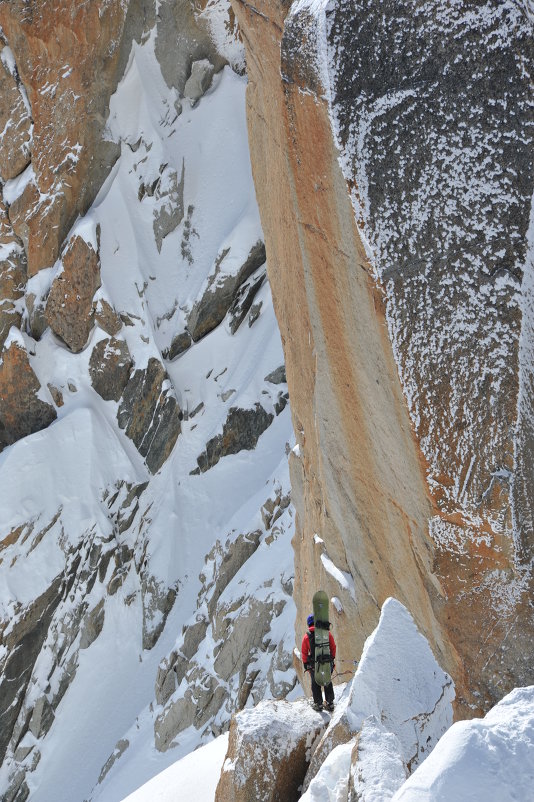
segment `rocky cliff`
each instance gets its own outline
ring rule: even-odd
[[[285,696],[296,684],[292,663],[293,575],[291,545],[293,521],[286,453],[293,444],[283,353],[266,276],[265,251],[248,156],[244,100],[244,55],[232,11],[225,2],[195,8],[181,2],[106,3],[0,3],[3,135],[2,139],[0,431],[0,794],[4,800],[120,799],[148,778],[154,766],[163,767],[227,727],[232,712],[266,696]],[[142,743],[149,744],[150,760],[137,759]]]
[[[333,624],[356,656],[386,594],[396,595],[409,607],[457,684],[459,713],[471,716],[512,687],[532,680],[529,642],[532,636],[531,485],[530,382],[532,241],[530,231],[532,190],[532,22],[527,7],[509,3],[463,3],[445,7],[438,3],[262,3],[253,7],[237,0],[234,4],[247,48],[249,133],[253,167],[266,242],[270,278],[285,351],[298,453],[292,457],[292,489],[298,518],[295,538],[296,598],[300,626],[318,583],[340,600]]]
[[[145,0],[96,0],[90,3],[0,0],[0,575],[0,789],[7,800],[120,799],[155,772],[227,727],[232,713],[261,699],[295,694],[292,650],[318,585],[328,590],[341,661],[357,659],[387,596],[404,603],[456,687],[456,716],[477,716],[516,685],[532,683],[532,484],[533,462],[532,356],[534,345],[532,294],[532,16],[529,2],[320,2]]]

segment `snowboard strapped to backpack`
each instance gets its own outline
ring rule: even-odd
[[[327,594],[323,591],[318,591],[313,595],[314,631],[314,674],[315,682],[319,685],[328,685],[331,681],[331,666],[330,643],[329,635],[330,625],[328,618],[329,606],[329,602]]]

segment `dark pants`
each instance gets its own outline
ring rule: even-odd
[[[334,690],[331,682],[324,686],[318,685],[315,680],[313,671],[309,671],[314,702],[319,705],[323,704],[322,688],[324,687],[325,702],[329,704],[334,703]]]

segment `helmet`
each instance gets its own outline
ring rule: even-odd
[[[314,624],[314,615],[312,614],[307,617],[307,623],[308,627],[313,626]]]

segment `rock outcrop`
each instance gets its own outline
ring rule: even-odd
[[[224,249],[219,255],[201,298],[194,305],[188,318],[188,329],[193,341],[197,341],[214,328],[221,322],[237,297],[240,286],[265,262],[265,246],[260,240],[251,249],[246,259],[236,270],[234,265],[226,271],[225,259],[231,256],[231,248]],[[235,330],[243,318],[234,327]]]
[[[118,147],[103,136],[109,98],[123,72],[133,35],[142,30],[145,15],[141,11],[141,3],[108,3],[78,4],[38,1],[29,9],[24,0],[16,0],[0,6],[0,24],[16,74],[23,87],[23,93],[5,76],[20,119],[18,124],[19,137],[13,141],[7,166],[0,171],[4,179],[18,174],[31,155],[32,178],[10,207],[9,212],[14,229],[24,242],[30,276],[56,262],[63,240],[78,214],[83,214],[92,202],[118,152]],[[25,92],[28,106],[22,102]],[[31,142],[29,139],[31,109]]]
[[[47,427],[57,416],[54,406],[40,397],[41,385],[31,366],[24,342],[17,330],[12,329],[13,337],[6,342],[0,358],[0,449],[28,435]]]
[[[292,645],[287,635],[280,641],[271,634],[291,604],[292,578],[280,557],[283,539],[292,523],[288,497],[278,486],[275,493],[262,506],[263,529],[231,536],[224,542],[217,541],[206,557],[206,564],[200,576],[202,587],[198,596],[196,613],[183,627],[174,649],[160,664],[155,689],[157,702],[161,705],[154,726],[156,747],[162,751],[168,750],[184,731],[193,726],[200,733],[219,734],[225,727],[220,721],[253,702],[258,704],[264,697],[283,698],[295,687],[296,679],[291,669]],[[280,575],[274,583],[272,578],[256,583],[255,572],[270,560],[275,560]],[[207,663],[201,658],[206,645],[213,656]]]
[[[181,430],[181,411],[163,367],[157,359],[151,357],[146,368],[135,370],[122,395],[117,415],[118,424],[132,440],[152,473],[156,473],[166,460],[173,448]]]
[[[267,0],[255,8],[237,0],[233,3],[247,49],[250,146],[274,300],[282,335],[299,457],[291,457],[294,500],[298,514],[295,547],[297,608],[302,622],[318,583],[341,602],[333,623],[350,652],[357,655],[385,597],[391,593],[405,602],[457,684],[457,712],[473,716],[512,686],[532,682],[532,667],[524,660],[533,632],[529,559],[530,437],[528,402],[521,388],[529,386],[530,290],[527,231],[534,177],[524,161],[530,146],[527,75],[520,65],[532,62],[531,26],[521,8],[484,3],[471,18],[469,10],[448,16],[438,3],[428,2],[416,12],[340,2],[323,9],[312,3],[276,4]],[[326,564],[354,577],[353,592],[340,585]],[[478,48],[484,42],[480,71],[465,54]]]
[[[300,798],[300,789],[314,741],[325,726],[325,716],[312,710],[306,701],[290,703],[283,701],[262,702],[253,710],[245,710],[233,717],[231,724],[228,750],[215,797],[216,802],[276,802],[280,800],[295,802]]]
[[[68,243],[62,256],[60,272],[53,281],[45,308],[45,317],[48,324],[55,334],[61,338],[74,353],[81,351],[86,343],[90,332],[94,325],[93,297],[100,286],[100,264],[98,252],[80,236],[74,236]]]
[[[119,401],[127,384],[132,364],[131,356],[126,342],[112,337],[99,341],[92,351],[89,363],[89,371],[93,388],[105,400]]]
[[[223,425],[222,434],[216,435],[206,443],[206,450],[197,458],[198,470],[204,472],[215,466],[223,457],[232,454],[236,454],[243,450],[252,450],[256,445],[260,436],[270,425],[274,419],[274,415],[266,411],[260,403],[256,403],[253,409],[242,409],[235,407],[230,408],[227,418]]]

